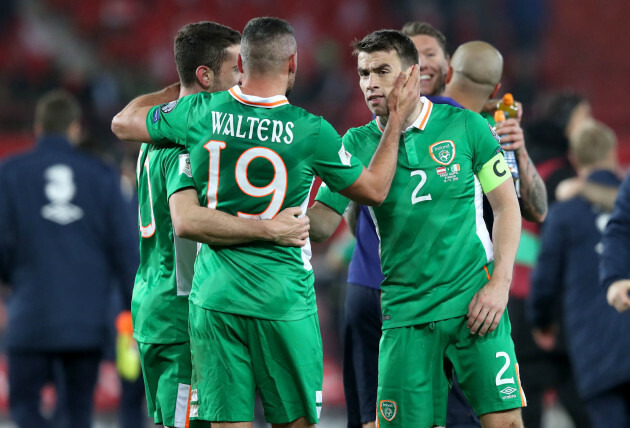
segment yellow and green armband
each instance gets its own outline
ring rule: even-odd
[[[503,153],[497,153],[491,160],[484,164],[477,175],[484,193],[487,194],[508,179],[512,177],[510,170]]]

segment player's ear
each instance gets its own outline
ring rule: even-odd
[[[501,87],[501,83],[499,81],[495,87],[492,93],[490,94],[489,99],[493,99],[497,97],[497,93],[498,94]]]
[[[195,74],[196,74],[197,81],[202,88],[206,90],[211,86],[214,80],[214,72],[208,67],[204,65],[201,65],[197,67]]]
[[[445,78],[445,84],[449,84],[452,79],[453,74],[453,70],[451,66],[449,65],[447,68],[447,70]]]
[[[289,58],[289,73],[295,74],[297,69],[297,53],[293,53]]]
[[[240,53],[238,54],[237,63],[238,69],[241,74],[243,74],[243,63],[242,58]]]

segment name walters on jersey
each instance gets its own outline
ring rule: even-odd
[[[279,120],[261,119],[258,117],[252,117],[212,111],[212,127],[213,133],[227,135],[234,137],[251,139],[256,139],[262,142],[268,141],[280,143],[291,144],[294,137],[293,132],[294,122],[284,122]]]

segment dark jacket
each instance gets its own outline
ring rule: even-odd
[[[604,234],[603,239],[604,248],[600,260],[600,280],[603,287],[607,289],[610,284],[619,279],[630,279],[630,173],[625,179],[620,187],[613,212]]]
[[[630,381],[630,343],[627,339],[630,335],[630,313],[619,314],[606,303],[606,290],[598,285],[598,255],[602,248],[602,233],[610,214],[602,211],[579,196],[568,201],[556,204],[551,208],[542,230],[542,243],[538,263],[532,274],[532,286],[528,303],[528,316],[535,327],[548,327],[560,317],[555,311],[557,299],[562,299],[562,310],[569,354],[580,393],[586,399],[622,383]],[[618,185],[619,181],[615,175],[608,171],[597,171],[590,176],[588,180],[607,185]]]
[[[40,139],[32,151],[7,159],[0,167],[0,276],[12,291],[7,301],[8,315],[7,348],[15,350],[77,350],[102,348],[107,337],[108,312],[112,286],[118,284],[123,291],[125,301],[129,303],[138,259],[132,222],[121,193],[120,177],[117,171],[98,160],[74,149],[64,137],[52,135]]]

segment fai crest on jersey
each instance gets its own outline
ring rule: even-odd
[[[456,150],[454,142],[449,140],[444,141],[436,142],[429,147],[429,151],[431,156],[433,160],[442,165],[449,165],[453,160],[456,154]]]
[[[162,104],[160,108],[163,113],[165,114],[171,112],[176,106],[178,102],[177,100],[164,104]]]
[[[187,154],[179,154],[179,175],[184,174],[189,177],[192,178],[192,173],[190,161],[189,154],[185,153]]]
[[[392,421],[395,417],[397,413],[397,405],[394,401],[388,400],[381,400],[379,406],[380,412],[384,419],[388,421]]]

